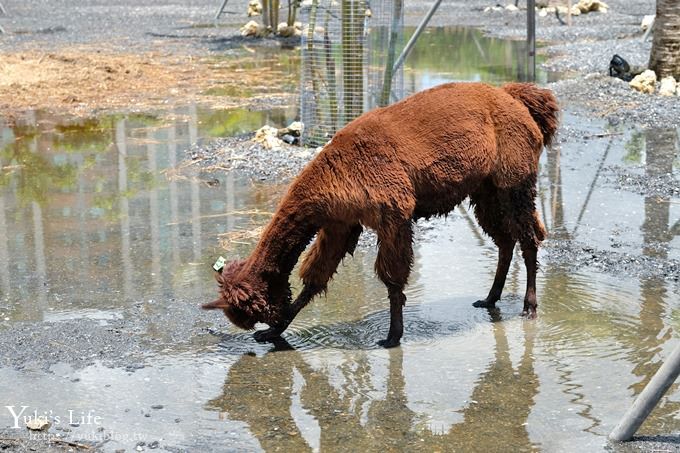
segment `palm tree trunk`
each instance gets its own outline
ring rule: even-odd
[[[650,59],[649,68],[655,71],[658,77],[674,76],[676,79],[680,79],[680,1],[676,0],[657,0],[657,4],[656,17],[654,27],[654,36],[652,49]]]

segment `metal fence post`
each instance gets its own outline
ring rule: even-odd
[[[680,373],[680,345],[678,345],[666,362],[664,362],[645,388],[643,390],[619,423],[611,433],[608,438],[613,441],[625,441],[630,440],[676,379]]]
[[[529,81],[535,81],[536,65],[535,59],[536,53],[536,37],[535,39],[536,23],[535,0],[527,0],[527,74]]]

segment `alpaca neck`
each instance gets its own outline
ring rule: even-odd
[[[312,219],[302,214],[301,209],[291,209],[283,205],[277,211],[274,217],[265,230],[251,257],[254,267],[269,275],[283,277],[287,279],[290,275],[299,257],[318,230]]]

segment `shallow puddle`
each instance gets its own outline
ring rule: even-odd
[[[36,113],[0,130],[0,331],[36,332],[31,326],[45,326],[37,338],[23,341],[43,359],[0,368],[0,426],[14,427],[11,410],[51,417],[50,437],[103,441],[104,450],[166,447],[196,451],[335,451],[341,449],[356,451],[596,451],[605,449],[606,437],[673,346],[671,339],[680,321],[677,281],[652,276],[614,275],[588,268],[569,270],[546,259],[539,275],[539,317],[535,322],[521,319],[524,267],[515,259],[498,311],[475,310],[470,303],[485,295],[494,275],[496,250],[464,208],[456,210],[449,217],[420,223],[405,318],[403,347],[385,351],[374,344],[385,336],[389,317],[385,287],[373,276],[374,248],[363,248],[344,263],[327,294],[303,311],[277,345],[257,344],[248,332],[237,331],[218,313],[201,313],[196,306],[216,296],[210,265],[218,255],[245,256],[254,243],[245,235],[226,252],[217,245],[230,233],[252,231],[264,224],[285,187],[254,184],[234,174],[203,174],[197,169],[181,179],[171,169],[186,157],[185,149],[210,137],[252,131],[266,122],[280,127],[295,119],[295,109],[266,112],[233,111],[213,112],[185,107],[171,117],[113,116],[94,121],[66,121]],[[576,111],[564,114],[564,140],[542,156],[538,205],[554,241],[572,240],[600,251],[666,259],[680,259],[680,200],[675,194],[638,194],[634,178],[678,178],[678,131],[643,132],[581,117]],[[79,356],[79,323],[105,330],[114,326],[144,343],[143,353],[120,359],[94,353],[82,366],[63,360],[45,361],[45,349],[60,357]],[[645,433],[677,432],[680,394],[674,387],[643,427]],[[73,329],[74,343],[52,341],[54,330]],[[620,179],[634,181],[624,190],[618,189]]]
[[[522,41],[495,38],[486,36],[478,30],[462,27],[432,27],[423,32],[407,59],[405,64],[404,83],[407,93],[413,93],[443,83],[455,81],[478,81],[496,84],[509,81],[527,80],[526,43]],[[554,77],[540,68],[540,64],[545,58],[539,54],[536,59],[537,65],[536,79],[540,84]],[[415,29],[407,26],[404,34],[409,38]]]

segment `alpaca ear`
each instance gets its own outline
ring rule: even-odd
[[[220,309],[224,309],[228,308],[228,304],[227,303],[224,299],[220,298],[212,302],[204,304],[201,305],[201,308],[205,310]]]

